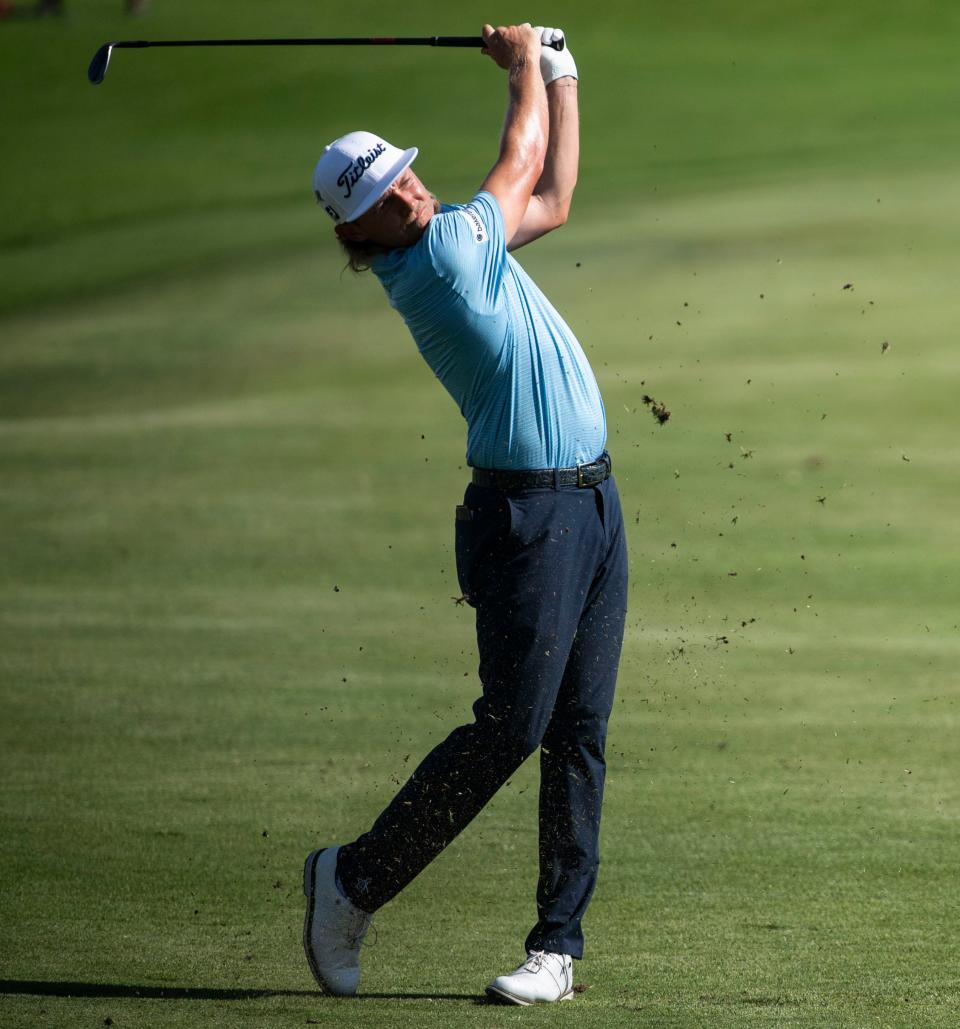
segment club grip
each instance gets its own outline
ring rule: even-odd
[[[445,47],[477,47],[482,48],[486,45],[482,37],[445,36],[432,37],[431,45]],[[543,45],[558,51],[565,50],[565,38],[561,37],[560,39]]]

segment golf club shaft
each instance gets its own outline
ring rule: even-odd
[[[101,83],[108,68],[113,50],[119,48],[188,47],[245,46],[311,46],[398,45],[475,48],[483,48],[486,44],[480,36],[429,36],[425,37],[344,37],[288,38],[222,39],[194,40],[129,40],[104,43],[94,56],[88,69],[88,79],[93,84]],[[557,50],[565,49],[563,38],[545,45]]]
[[[208,46],[291,46],[300,45],[309,46],[332,45],[408,45],[454,47],[471,47],[482,48],[485,44],[481,36],[428,36],[424,37],[344,37],[288,38],[221,39],[199,40],[165,40],[155,41],[139,40],[119,41],[109,44],[114,48],[177,47]],[[549,44],[557,49],[562,49],[562,45]]]

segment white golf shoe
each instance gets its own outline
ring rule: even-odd
[[[314,851],[306,859],[304,870],[304,893],[307,900],[304,928],[304,948],[309,966],[322,992],[338,996],[351,996],[356,993],[359,981],[359,955],[360,947],[373,916],[358,908],[341,894],[336,884],[336,866],[338,846]]]
[[[571,956],[541,951],[532,951],[525,962],[511,974],[497,977],[486,989],[488,995],[522,1006],[573,999],[574,994]]]

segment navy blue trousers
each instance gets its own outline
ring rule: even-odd
[[[583,956],[581,921],[595,887],[599,862],[598,840],[605,768],[604,749],[623,635],[627,592],[627,553],[621,506],[613,478],[596,486],[506,492],[470,484],[456,520],[456,559],[461,589],[475,608],[482,694],[473,706],[474,721],[457,728],[427,756],[367,833],[341,849],[337,869],[342,887],[360,908],[372,912],[396,895],[461,832],[528,756],[540,747],[538,920],[526,940],[526,948]]]

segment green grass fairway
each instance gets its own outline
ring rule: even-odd
[[[5,127],[0,266],[0,1027],[502,1027],[956,1027],[960,1008],[957,865],[960,836],[960,564],[957,545],[959,135],[956,127],[958,10],[933,2],[649,3],[507,11],[428,0],[323,11],[309,2],[156,4],[139,23],[122,19],[119,0],[68,1],[65,19],[0,21],[0,83]],[[494,159],[506,91],[496,69],[472,54],[429,51],[118,51],[103,86],[86,84],[86,63],[106,38],[473,32],[483,20],[530,17],[566,27],[582,73],[584,166],[569,226],[518,255],[581,336],[605,393],[610,445],[630,530],[631,608],[609,748],[603,865],[574,1003],[534,1010],[483,1005],[482,986],[516,962],[534,911],[537,762],[530,762],[448,851],[378,918],[358,1000],[318,997],[301,952],[301,866],[308,849],[362,832],[430,746],[466,717],[478,689],[471,610],[454,604],[453,513],[465,483],[463,423],[371,278],[349,276],[308,190],[322,143],[361,124],[421,150],[418,172],[444,199],[466,199]],[[673,412],[661,428],[642,401],[648,394]]]

